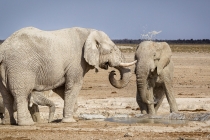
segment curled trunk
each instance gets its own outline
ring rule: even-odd
[[[128,68],[117,66],[119,67],[115,67],[118,71],[119,69],[120,75],[120,79],[118,80],[115,79],[114,75],[116,75],[115,71],[111,71],[109,75],[109,80],[112,86],[114,86],[116,88],[122,88],[124,87],[129,83],[131,75],[132,75],[131,72],[132,71]]]

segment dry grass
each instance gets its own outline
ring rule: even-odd
[[[172,52],[191,52],[206,53],[210,53],[210,44],[170,44],[170,46],[172,50]],[[117,46],[119,46],[121,51],[124,52],[135,52],[138,45],[139,44],[117,44]],[[2,44],[0,41],[0,45]]]
[[[172,52],[191,52],[206,53],[210,53],[210,44],[170,44],[170,46],[172,50]],[[138,45],[139,44],[117,44],[117,46],[119,46],[121,51],[124,52],[134,52],[136,49]]]
[[[210,44],[174,44],[170,45],[170,46],[172,50],[172,52],[192,52],[205,53],[203,52],[207,53],[210,53]]]

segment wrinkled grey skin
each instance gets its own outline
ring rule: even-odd
[[[33,91],[42,91],[54,89],[64,86],[65,91],[64,94],[64,106],[62,122],[76,122],[73,118],[74,107],[80,90],[82,86],[84,75],[91,69],[96,69],[100,68],[104,69],[108,69],[108,67],[120,67],[122,80],[129,81],[130,75],[130,70],[121,66],[129,66],[124,63],[124,57],[119,49],[104,32],[91,29],[80,28],[78,27],[65,29],[54,31],[44,31],[31,27],[26,27],[14,33],[2,43],[0,49],[1,77],[2,85],[1,94],[4,99],[5,111],[5,116],[2,124],[16,124],[12,111],[13,96],[17,103],[17,121],[18,125],[33,125],[33,122],[28,111],[28,107],[27,96]]]
[[[173,78],[173,73],[174,69],[172,60],[171,59],[172,52],[169,46],[166,42],[161,42],[143,41],[145,42],[140,43],[136,51],[135,56],[136,61],[137,59],[136,67],[135,71],[136,75],[137,91],[136,100],[140,108],[142,114],[156,114],[157,111],[163,100],[165,94],[167,99],[170,106],[170,112],[177,112],[178,110],[176,101],[174,96],[172,92]]]
[[[31,92],[33,93],[29,94],[28,103],[29,101],[29,106],[28,108],[31,114],[32,118],[34,122],[41,122],[38,106],[39,105],[44,106],[48,106],[49,108],[49,118],[48,122],[51,122],[53,119],[55,111],[55,104],[50,100],[45,97],[42,92]],[[4,108],[3,99],[1,95],[0,97],[0,118],[3,119],[3,115],[5,111]],[[17,108],[15,103],[13,107],[15,113],[16,110],[17,112]]]

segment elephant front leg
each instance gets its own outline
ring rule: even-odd
[[[55,112],[55,106],[54,102],[48,99],[45,99],[45,105],[49,106],[49,117],[48,121],[49,123],[52,122]]]
[[[77,97],[81,89],[82,85],[81,83],[77,84],[73,84],[75,85],[71,87],[73,88],[66,88],[64,100],[64,106],[63,117],[62,122],[66,123],[67,122],[76,122],[73,117],[74,113],[74,108],[77,101]]]
[[[148,114],[152,115],[156,113],[155,112],[154,104],[147,104],[148,110]],[[149,101],[153,101],[154,100],[153,89],[154,88],[149,88],[148,91],[148,96],[147,97]]]

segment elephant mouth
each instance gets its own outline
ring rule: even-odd
[[[104,62],[106,63],[102,63],[100,66],[100,68],[107,70],[110,65],[109,62]]]

